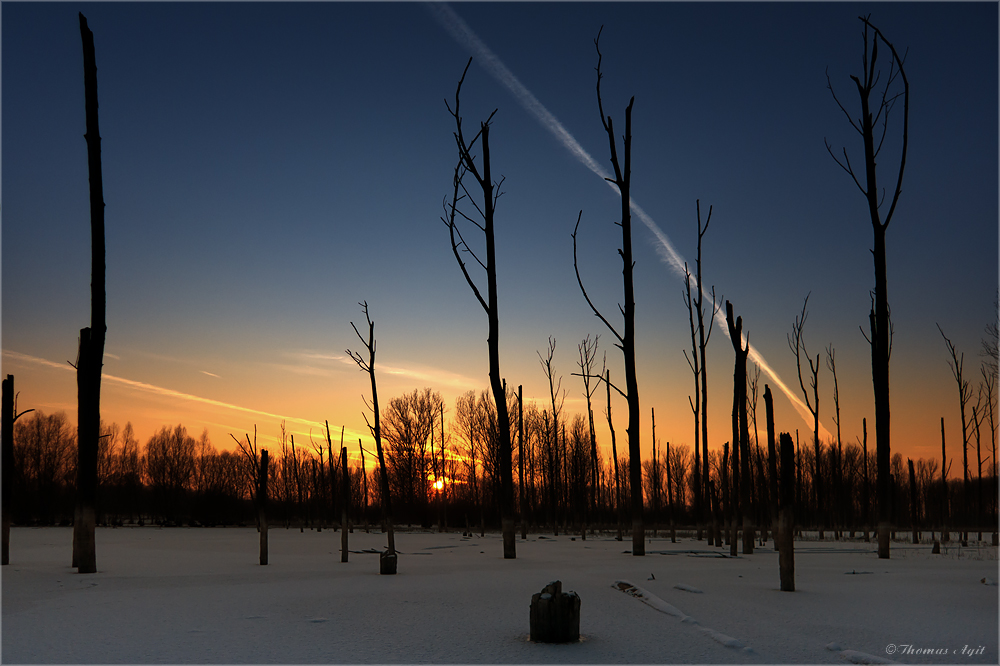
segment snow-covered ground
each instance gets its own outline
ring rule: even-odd
[[[943,555],[930,555],[930,546],[894,543],[892,560],[878,560],[871,543],[796,541],[796,593],[779,592],[777,555],[769,543],[748,556],[722,558],[722,550],[691,539],[651,539],[644,558],[629,555],[630,541],[617,542],[613,537],[531,536],[517,543],[517,560],[503,560],[500,534],[464,538],[458,533],[397,532],[399,575],[379,576],[376,549],[384,548],[386,536],[357,529],[350,536],[350,562],[340,563],[340,532],[271,528],[269,566],[258,566],[258,536],[254,528],[98,528],[98,574],[79,575],[71,567],[71,528],[13,528],[11,536],[11,564],[2,568],[2,662],[7,663],[742,663],[998,663],[998,564],[996,547],[949,548]],[[529,597],[555,579],[581,596],[581,641],[572,644],[545,645],[528,642]]]

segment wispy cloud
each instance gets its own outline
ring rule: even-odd
[[[207,371],[201,370],[199,372],[208,376],[216,378],[220,378],[220,376],[216,374]]]
[[[102,380],[122,385],[136,390],[161,396],[183,400],[200,404],[273,419],[302,424],[311,427],[322,427],[323,423],[298,417],[278,414],[232,404],[138,381],[103,373]],[[3,355],[11,359],[64,370],[74,371],[73,367],[68,364],[57,363],[41,358],[9,350],[3,350]]]
[[[376,363],[376,374],[410,378],[436,386],[443,386],[459,389],[470,389],[479,387],[481,383],[468,377],[442,369],[415,364],[399,363]],[[356,363],[346,355],[310,350],[284,351],[282,355],[293,362],[275,366],[299,374],[329,376],[341,365],[357,368]]]

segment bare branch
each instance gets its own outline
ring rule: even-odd
[[[839,100],[834,90],[829,74],[829,69],[827,66],[826,75],[828,83],[828,89],[830,90],[833,97],[838,106],[846,116],[851,125],[858,133],[863,135],[861,129],[857,126],[847,110]]]
[[[596,316],[604,323],[619,342],[624,344],[624,339],[597,309],[592,302],[583,285],[578,267],[577,252],[577,244],[576,240],[578,228],[582,217],[582,209],[578,215],[578,219],[574,228],[574,232],[571,234],[573,241],[573,245],[574,267],[579,286],[588,304]]]

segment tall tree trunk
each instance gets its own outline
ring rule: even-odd
[[[259,533],[259,561],[260,565],[268,565],[268,528],[266,508],[267,507],[268,465],[268,453],[265,449],[260,456],[260,464],[257,485],[257,496]]]
[[[490,119],[480,124],[479,137],[482,149],[482,174],[478,169],[462,132],[459,99],[461,86],[472,60],[471,57],[457,86],[453,116],[456,122],[456,137],[459,153],[459,163],[455,171],[453,197],[448,222],[453,252],[469,285],[487,314],[488,327],[489,378],[497,415],[497,425],[499,442],[500,506],[504,559],[516,559],[514,520],[515,513],[512,474],[512,446],[505,386],[499,370],[499,328],[494,227],[495,197],[491,169],[489,135]],[[481,189],[483,200],[481,207],[477,206],[483,218],[483,224],[479,228],[484,232],[486,249],[487,296],[485,300],[469,275],[459,253],[459,244],[456,238],[455,216],[459,199],[458,193],[462,176],[466,172],[472,173]],[[461,244],[468,249],[463,240]]]
[[[341,535],[341,562],[348,562],[349,552],[348,548],[349,532],[348,523],[349,519],[348,515],[350,499],[350,479],[348,465],[347,448],[342,446],[341,453],[342,484]]]
[[[794,566],[794,543],[793,539],[794,521],[794,506],[795,464],[793,446],[790,435],[782,432],[780,436],[781,464],[781,484],[779,506],[779,527],[778,531],[779,549],[780,587],[782,591],[795,591]]]
[[[941,479],[942,483],[941,506],[942,523],[941,528],[942,534],[941,541],[946,544],[950,539],[950,534],[947,527],[948,521],[948,496],[947,475],[948,469],[946,453],[946,443],[945,436],[944,417],[941,417],[942,457]]]
[[[611,396],[610,370],[606,370],[605,378],[605,382],[607,390],[607,418],[611,436],[612,448],[612,455],[614,464],[615,486],[615,513],[617,529],[617,534],[616,538],[619,542],[623,540],[622,527],[622,502],[620,476],[619,466],[616,445],[616,436],[612,419]]]
[[[763,396],[765,404],[768,443],[769,511],[773,535],[774,550],[779,550],[779,541],[778,532],[779,528],[778,513],[779,498],[778,493],[777,458],[773,409],[773,397],[766,383]]]
[[[524,482],[524,440],[523,417],[523,385],[518,385],[518,430],[519,452],[519,471],[520,509],[521,531],[522,540],[526,540],[527,532],[527,521],[526,496]]]
[[[741,520],[743,527],[743,554],[752,554],[754,537],[753,520],[750,503],[751,484],[749,458],[749,432],[747,416],[747,358],[749,350],[749,343],[744,349],[742,338],[742,316],[735,319],[732,304],[727,300],[726,305],[728,327],[735,354],[734,373],[733,432],[734,441],[738,442],[739,446],[734,445],[734,489],[738,489],[735,495],[739,496]]]
[[[866,17],[858,17],[864,23],[864,40],[863,51],[866,67],[861,78],[851,75],[859,94],[861,106],[860,128],[854,125],[863,138],[865,162],[865,188],[849,164],[839,163],[865,195],[873,232],[873,255],[875,282],[872,307],[869,315],[873,389],[875,405],[878,517],[878,556],[882,559],[890,558],[890,482],[889,477],[890,455],[890,380],[889,365],[891,346],[891,325],[888,305],[885,236],[901,193],[908,143],[909,87],[902,60],[893,46]],[[891,203],[883,221],[880,212],[884,190],[877,185],[876,155],[881,145],[881,139],[876,146],[875,134],[877,120],[884,113],[887,117],[891,106],[899,96],[890,94],[889,87],[898,76],[903,81],[903,119],[901,155],[895,188]],[[891,50],[890,76],[881,77],[876,65],[879,40]],[[876,114],[871,109],[870,96],[880,80],[885,81],[885,91],[877,93]],[[869,30],[874,31],[869,62]],[[834,94],[835,102],[849,115]],[[827,150],[836,159],[828,143]],[[828,77],[828,88],[833,91]]]
[[[9,552],[11,517],[11,507],[13,496],[13,425],[15,416],[14,393],[14,376],[9,374],[2,382],[2,402],[0,402],[0,444],[2,448],[2,460],[0,464],[2,471],[2,524],[2,565],[9,565]]]
[[[365,345],[369,353],[369,357],[367,361],[359,354],[347,350],[349,355],[361,368],[369,374],[372,390],[372,400],[373,422],[371,429],[376,445],[376,449],[379,465],[380,492],[383,512],[383,519],[387,535],[387,549],[380,557],[380,573],[392,575],[396,574],[396,555],[394,540],[394,531],[390,490],[384,452],[381,439],[380,418],[375,368],[376,347],[374,335],[374,323],[369,316],[367,302],[361,302],[369,327],[369,337],[366,342],[352,322],[352,327]]]
[[[98,118],[97,73],[93,34],[88,27],[86,18],[80,13],[79,18],[83,46],[85,97],[90,198],[92,254],[91,326],[81,330],[80,345],[80,356],[77,367],[78,409],[77,509],[74,524],[74,565],[80,573],[96,573],[96,543],[95,539],[97,479],[97,455],[100,432],[100,398],[103,358],[106,336],[105,248],[104,209],[100,138]]]
[[[908,459],[908,463],[910,494],[911,523],[912,533],[912,544],[919,544],[918,523],[918,515],[917,490],[913,463],[912,459]]]

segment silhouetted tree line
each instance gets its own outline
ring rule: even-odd
[[[470,391],[457,398],[452,419],[440,394],[427,388],[391,399],[382,410],[389,482],[397,524],[481,531],[500,527],[501,488],[497,415],[490,391]],[[242,452],[215,449],[206,433],[193,438],[182,425],[162,428],[141,445],[130,425],[102,424],[98,460],[97,524],[254,525],[255,470]],[[616,528],[630,503],[629,484],[615,477],[615,460],[592,447],[588,420],[581,415],[563,416],[533,403],[519,405],[515,390],[506,389],[512,433],[523,432],[523,441],[513,448],[514,492],[524,512],[516,517],[532,530],[573,533]],[[268,516],[271,526],[339,527],[344,483],[349,485],[351,525],[380,525],[378,465],[367,455],[363,469],[360,450],[351,452],[346,481],[339,465],[339,452],[322,440],[299,446],[282,425],[270,448]],[[796,531],[824,526],[838,537],[866,536],[876,523],[875,452],[864,443],[800,443],[796,431],[794,485]],[[943,480],[939,458],[914,460],[912,478],[906,461],[898,452],[891,460],[891,523],[896,530],[995,531],[998,490],[995,457],[989,457],[973,470],[968,485],[960,476]],[[12,511],[14,525],[71,525],[74,507],[76,432],[64,414],[33,413],[15,423]],[[665,442],[655,437],[653,455],[642,461],[645,523],[651,530],[696,526],[693,453],[688,445]],[[746,523],[762,527],[761,539],[774,529],[768,452],[753,424],[746,460],[747,488],[733,487],[732,447],[727,442],[722,451],[708,451],[709,483],[702,496],[721,526],[746,493]],[[619,475],[630,467],[627,455],[616,461]],[[816,502],[816,484],[828,488],[821,505]],[[757,399],[751,383],[747,398],[750,408]],[[980,437],[996,439],[980,426]],[[966,491],[982,485],[983,493]],[[774,474],[782,474],[779,460]]]

